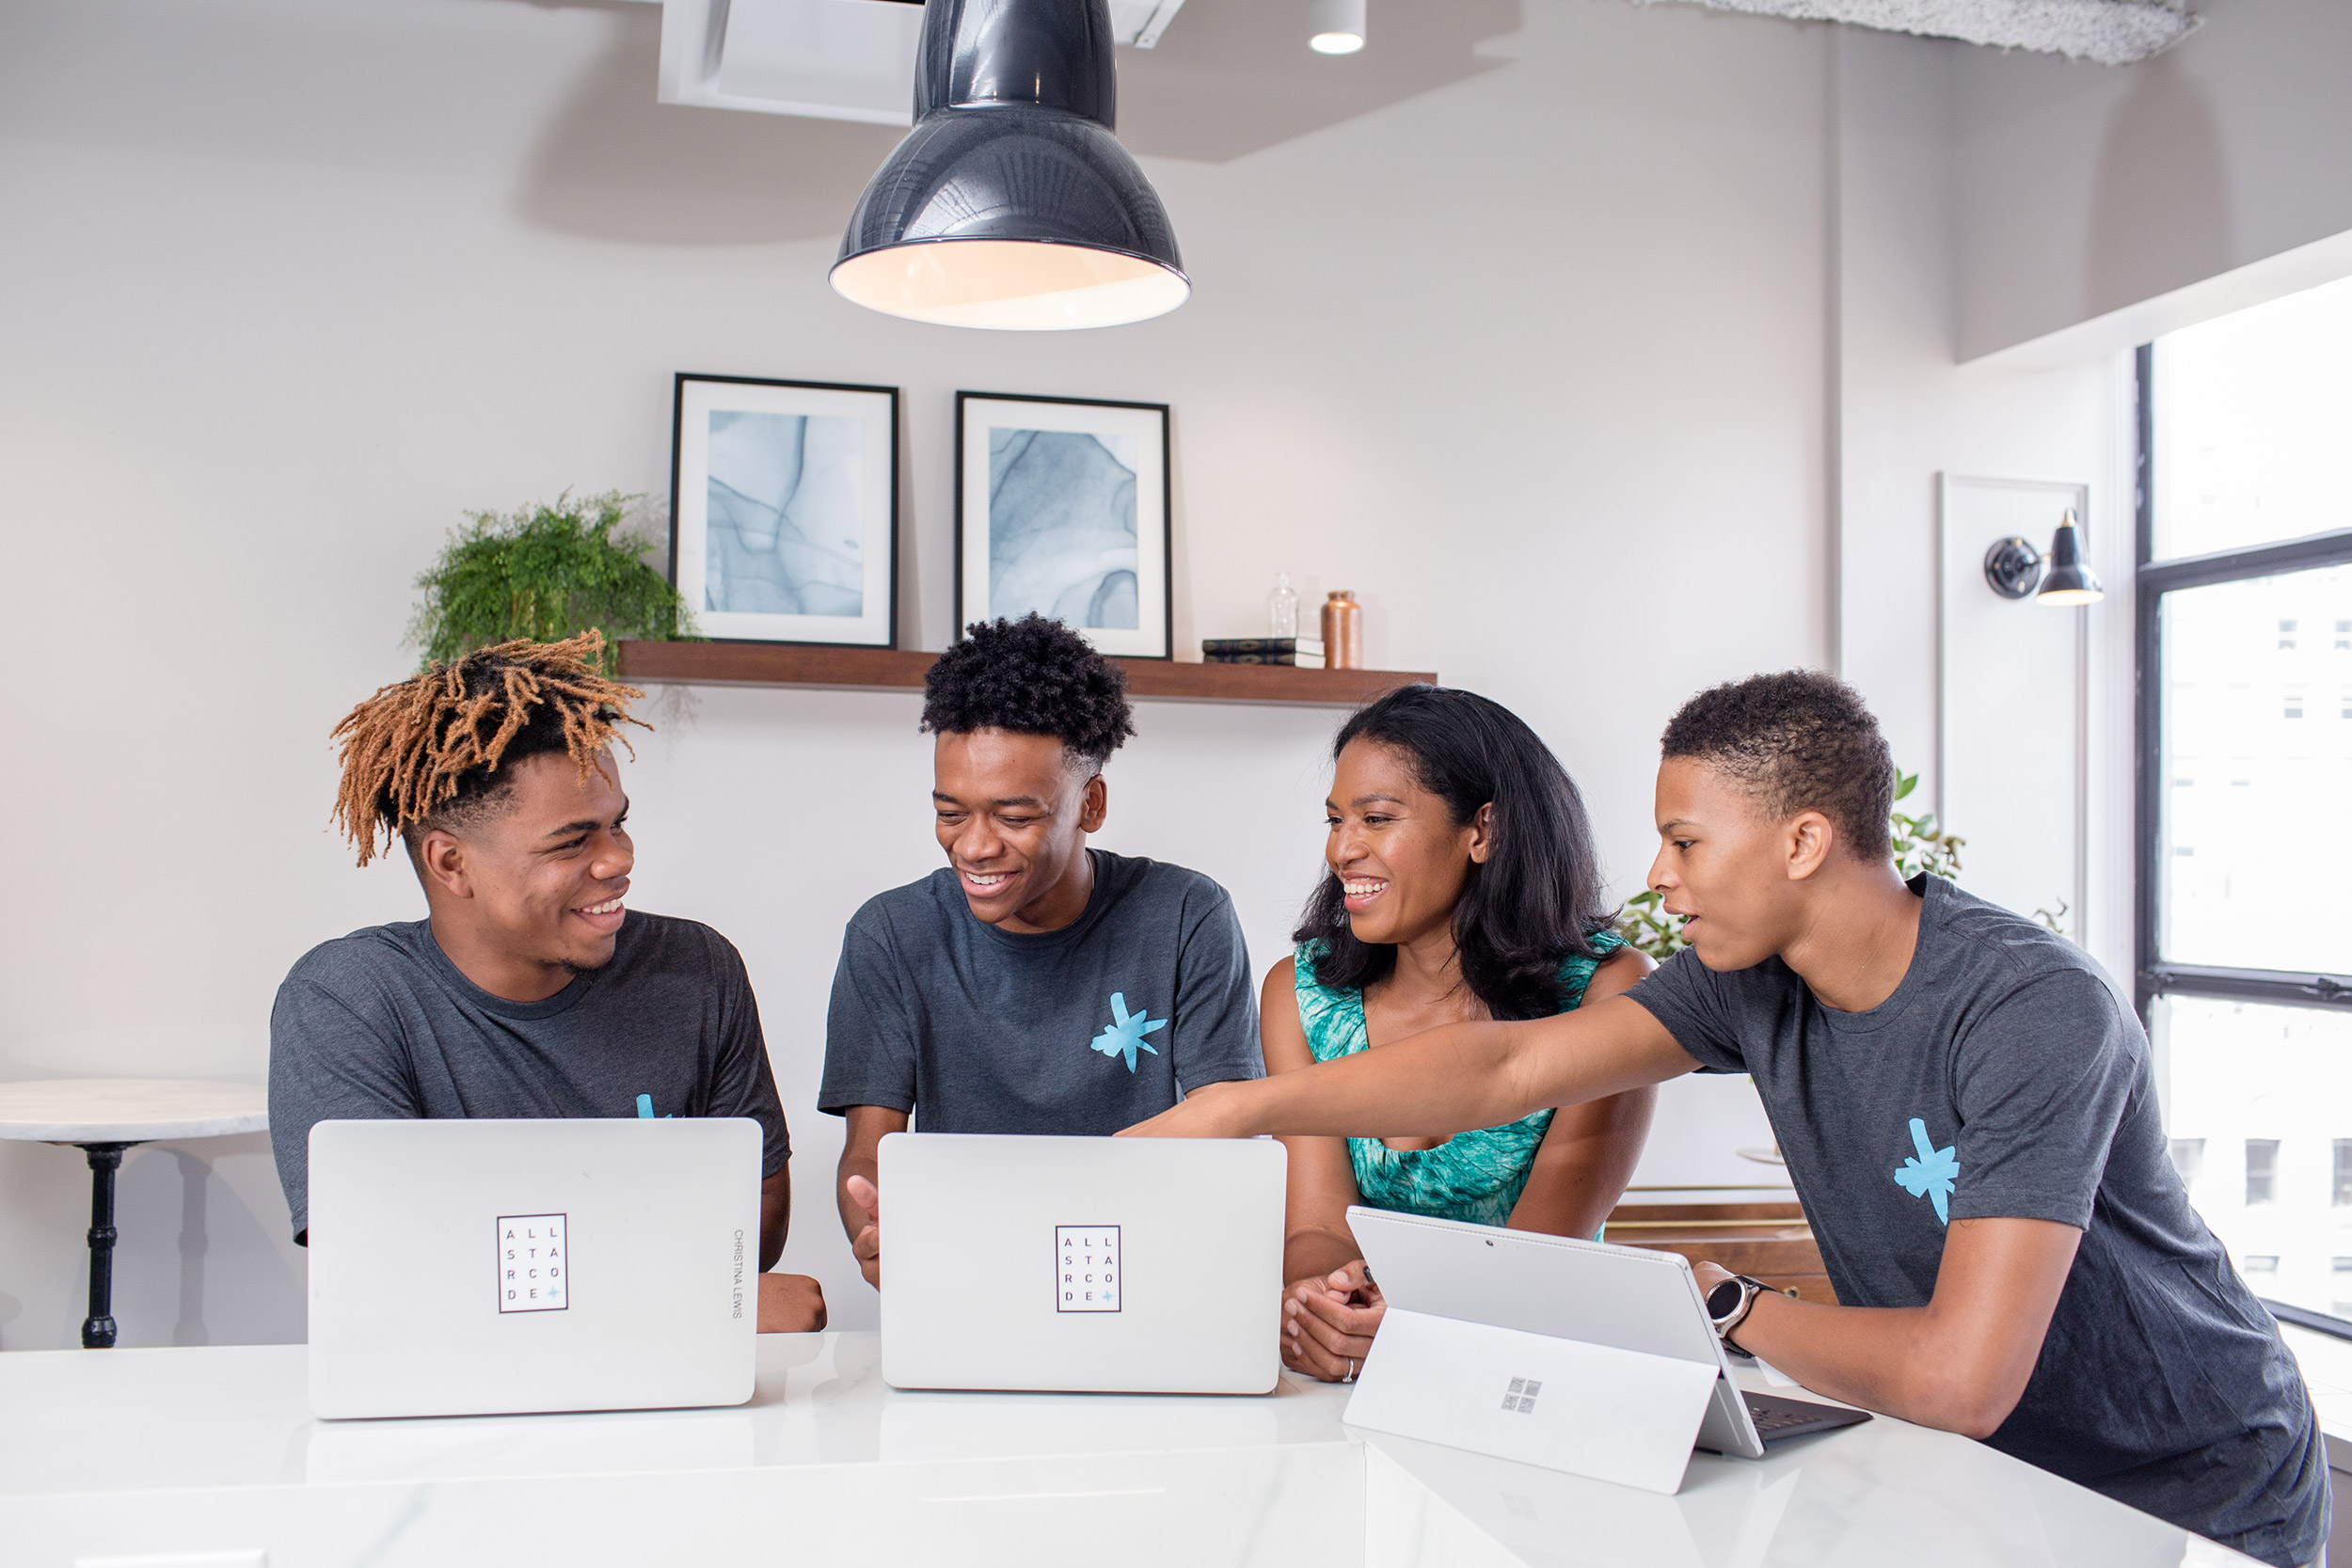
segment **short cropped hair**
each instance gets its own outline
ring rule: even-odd
[[[962,639],[940,656],[928,672],[920,729],[930,733],[963,734],[986,728],[1057,737],[1073,758],[1097,772],[1135,728],[1121,673],[1073,628],[1032,612],[1019,620],[973,623]]]
[[[1673,718],[1661,737],[1662,759],[1692,758],[1724,772],[1748,789],[1762,811],[1777,821],[1815,809],[1828,818],[1852,855],[1868,862],[1891,856],[1890,827],[1896,775],[1889,749],[1875,720],[1857,692],[1836,677],[1818,671],[1791,670],[1718,686],[1692,696]]]

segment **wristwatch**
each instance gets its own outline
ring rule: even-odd
[[[1749,1354],[1732,1340],[1731,1335],[1746,1319],[1756,1297],[1772,1289],[1760,1280],[1743,1275],[1732,1276],[1714,1287],[1706,1297],[1706,1307],[1720,1340],[1728,1347],[1744,1354]]]

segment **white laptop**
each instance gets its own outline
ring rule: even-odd
[[[1678,1255],[1351,1207],[1348,1222],[1389,1307],[1343,1418],[1352,1424],[1663,1493],[1677,1492],[1693,1447],[1756,1459],[1771,1442],[1868,1419],[1866,1413],[1836,1405],[1742,1392],[1709,1320],[1689,1262]]]
[[[1276,1141],[932,1134],[889,1134],[880,1143],[882,1370],[897,1388],[1268,1394],[1278,1383],[1286,1152]]]
[[[442,1416],[741,1404],[755,1390],[762,1131],[751,1118],[651,1119],[384,1120],[318,1122],[309,1136],[309,1318],[310,1408],[320,1418]]]

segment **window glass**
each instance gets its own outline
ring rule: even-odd
[[[2352,1012],[2166,995],[2153,1003],[2151,1022],[2169,1065],[2171,1148],[2188,1184],[2190,1197],[2258,1294],[2319,1310],[2352,1316]],[[2182,1160],[2183,1144],[2200,1145],[2192,1162]]]
[[[2352,800],[2352,638],[2301,636],[2299,629],[2352,621],[2352,568],[2331,567],[2167,593],[2159,608],[2164,713],[2156,873],[2159,958],[2182,964],[2327,973],[2352,968],[2352,834],[2343,831],[2344,804]]]
[[[2154,343],[2155,451],[2154,554],[2157,559],[2238,548],[2352,526],[2352,491],[2343,469],[2344,431],[2352,427],[2352,378],[2343,368],[2352,360],[2352,278],[2166,335]]]
[[[2205,1139],[2200,1138],[2185,1138],[2174,1137],[2169,1142],[2171,1161],[2184,1184],[2193,1191],[2201,1176]]]
[[[2243,1203],[2249,1207],[2276,1202],[2276,1179],[2279,1140],[2249,1138],[2245,1144],[2246,1175]]]

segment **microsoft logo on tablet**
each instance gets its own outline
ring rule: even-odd
[[[1057,1287],[1056,1303],[1057,1312],[1117,1312],[1120,1310],[1120,1227],[1117,1226],[1059,1226],[1056,1227]]]
[[[1543,1385],[1541,1381],[1523,1378],[1512,1378],[1501,1405],[1503,1411],[1532,1415]]]
[[[568,1271],[567,1215],[561,1213],[498,1217],[499,1310],[502,1313],[563,1310],[568,1307]]]

